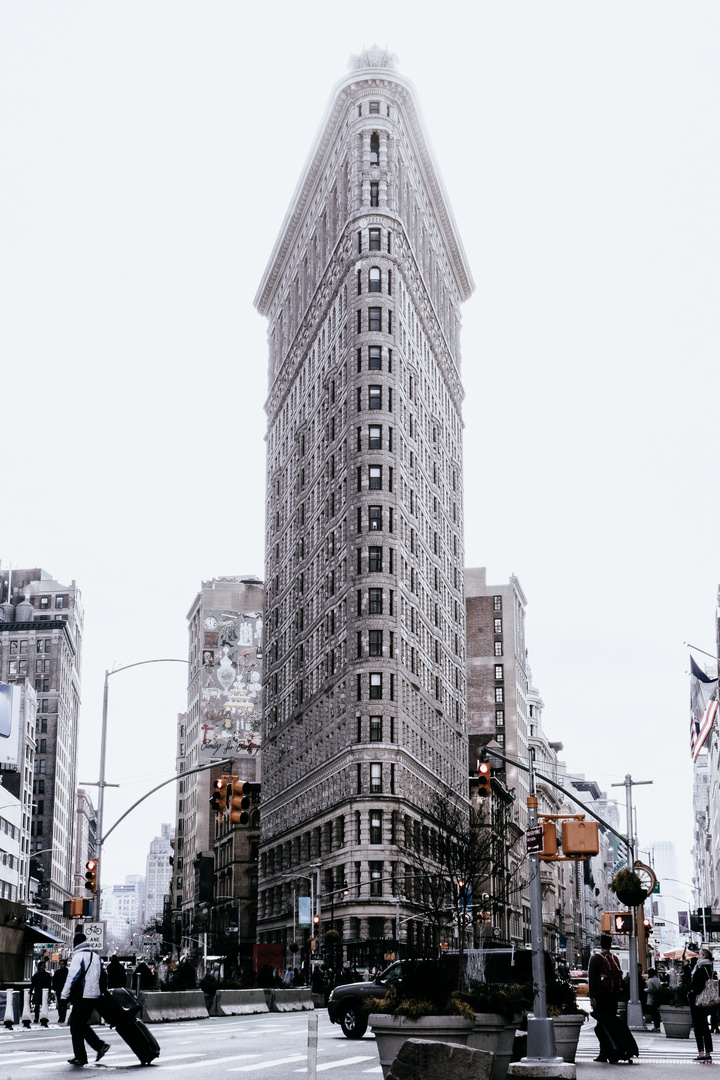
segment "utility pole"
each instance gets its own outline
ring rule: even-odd
[[[629,940],[629,973],[630,999],[627,1006],[627,1018],[628,1026],[633,1030],[646,1030],[643,1014],[643,1009],[639,997],[638,960],[638,936],[637,931],[638,911],[636,907],[633,913],[632,930]],[[610,786],[625,787],[626,793],[627,839],[627,847],[628,869],[634,871],[635,863],[635,848],[632,811],[632,786],[650,785],[654,781],[634,781],[630,774],[626,774],[624,781]]]

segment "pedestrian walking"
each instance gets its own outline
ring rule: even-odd
[[[63,1025],[66,1019],[68,1004],[67,1000],[63,999],[61,996],[68,974],[67,960],[61,957],[58,967],[52,975],[52,988],[56,996],[58,1012],[58,1022]]]
[[[592,955],[588,966],[589,994],[596,1024],[595,1032],[600,1045],[600,1052],[595,1061],[613,1063],[624,1059],[630,1062],[639,1053],[637,1045],[626,1023],[617,1016],[617,1007],[623,990],[623,978],[621,966],[617,958],[611,951],[612,936],[603,934],[600,939],[600,952]]]
[[[656,1001],[656,997],[661,989],[662,983],[653,967],[648,970],[647,995],[647,1010],[653,1022],[653,1031],[657,1033],[661,1030],[660,1025],[661,1019],[658,1006]]]
[[[73,940],[73,952],[66,981],[61,996],[71,1002],[70,1026],[74,1057],[68,1060],[71,1065],[84,1067],[88,1062],[85,1042],[96,1052],[96,1061],[100,1061],[110,1048],[109,1044],[101,1041],[89,1023],[90,1016],[98,1004],[102,984],[106,984],[107,976],[100,957],[87,946],[86,936],[81,932],[76,934]]]
[[[705,1063],[712,1063],[713,1043],[708,1021],[708,1016],[712,1007],[700,999],[713,972],[713,953],[708,949],[702,949],[693,969],[688,998],[698,1051],[697,1061]]]
[[[52,986],[52,978],[46,970],[46,961],[42,960],[38,962],[36,971],[31,978],[31,995],[33,1000],[34,1010],[34,1019],[36,1024],[39,1023],[39,1016],[42,1003],[42,991],[45,989],[50,990]]]

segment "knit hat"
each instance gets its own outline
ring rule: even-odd
[[[73,947],[77,947],[79,945],[83,943],[87,940],[86,935],[82,931],[78,931],[75,935],[73,941]]]

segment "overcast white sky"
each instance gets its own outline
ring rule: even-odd
[[[79,779],[97,779],[102,680],[106,666],[187,654],[185,616],[202,578],[235,573],[263,575],[265,327],[251,302],[335,81],[345,75],[348,56],[375,42],[399,54],[399,69],[413,80],[478,289],[464,311],[466,565],[487,566],[490,583],[517,574],[529,599],[527,637],[534,680],[545,700],[545,731],[565,743],[564,759],[605,787],[630,773],[655,785],[636,790],[641,841],[676,840],[682,878],[689,881],[692,834],[691,769],[688,748],[687,640],[713,653],[718,561],[717,459],[720,6],[714,2],[388,1],[377,5],[334,2],[86,2],[0,2],[0,240],[4,507],[0,520],[0,554],[5,565],[42,566],[64,581],[78,580],[86,609]],[[185,671],[180,664],[146,667],[111,679],[108,779],[123,785],[108,794],[106,824],[174,769],[176,715],[184,706]],[[148,842],[174,814],[172,785],[122,825],[106,847],[105,883],[144,870]]]

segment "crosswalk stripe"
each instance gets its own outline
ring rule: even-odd
[[[260,1062],[234,1068],[226,1071],[230,1072],[248,1072],[253,1070],[270,1068],[281,1065],[287,1064],[306,1059],[306,1054],[299,1054],[266,1062]]]
[[[317,1072],[325,1071],[331,1069],[342,1066],[348,1066],[372,1059],[372,1056],[354,1056],[356,1057],[347,1058],[321,1064],[317,1066]],[[294,1070],[298,1073],[307,1073],[307,1068]]]
[[[242,1053],[216,1059],[203,1060],[202,1064],[203,1068],[218,1065],[227,1062],[261,1056],[258,1054],[246,1053]],[[170,1066],[161,1065],[160,1068],[169,1071],[193,1068],[197,1068],[197,1062],[191,1062]]]

